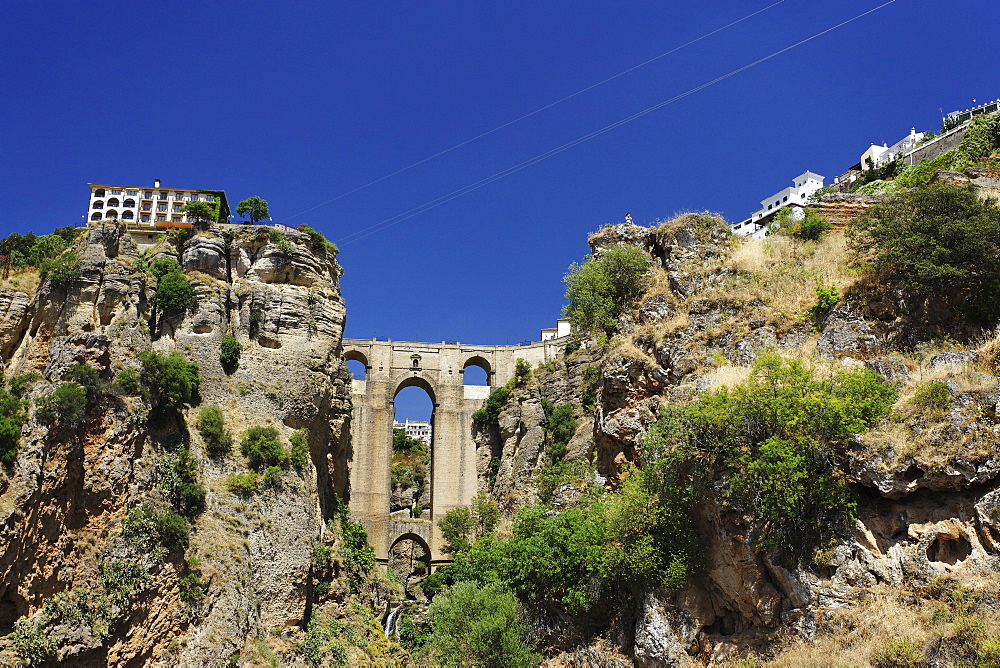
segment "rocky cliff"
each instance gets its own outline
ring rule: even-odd
[[[67,278],[43,280],[32,295],[9,288],[0,291],[0,343],[7,379],[20,377],[30,409],[13,465],[0,470],[0,634],[8,635],[5,659],[57,660],[64,665],[220,665],[243,657],[279,655],[315,606],[347,594],[347,584],[332,575],[317,589],[320,567],[314,553],[338,541],[337,496],[346,493],[350,375],[338,354],[346,312],[339,291],[340,268],[329,246],[304,233],[253,226],[222,226],[196,232],[175,230],[141,252],[122,224],[91,225],[72,251],[79,261]],[[249,473],[237,446],[229,455],[211,456],[196,427],[199,408],[219,406],[228,432],[238,438],[249,427],[273,427],[281,444],[296,434],[305,436],[308,454],[298,466],[266,471],[266,490],[253,494],[234,494],[233,476]],[[197,365],[200,385],[190,407],[170,416],[159,411],[148,389],[118,391],[116,381],[141,368],[144,353],[176,354]],[[142,516],[166,518],[178,475],[203,489],[202,512],[190,512],[190,539],[163,548],[135,538]],[[38,408],[81,364],[97,371],[84,418],[74,423],[41,418]],[[155,299],[156,277],[147,269],[163,257],[176,261],[196,295],[187,308],[164,309]],[[223,368],[219,347],[228,335],[242,347],[236,368]]]

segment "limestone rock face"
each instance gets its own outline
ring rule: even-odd
[[[138,559],[149,580],[138,604],[119,603],[106,609],[107,638],[79,623],[55,622],[47,628],[60,640],[58,660],[86,665],[224,665],[260,632],[300,625],[311,600],[312,543],[324,539],[337,494],[344,495],[347,483],[345,437],[350,409],[349,372],[339,356],[345,311],[339,291],[340,268],[332,255],[312,249],[308,235],[292,231],[279,232],[280,243],[273,241],[272,227],[218,225],[197,233],[168,232],[142,259],[123,224],[91,225],[73,250],[80,259],[80,276],[62,285],[43,280],[34,295],[0,289],[0,343],[9,376],[37,371],[43,379],[29,386],[26,398],[35,400],[54,391],[75,364],[87,363],[108,383],[126,368],[139,369],[143,352],[176,353],[199,365],[201,403],[174,418],[156,417],[147,398],[100,393],[81,425],[44,424],[32,410],[13,468],[0,473],[0,635],[7,634],[18,616],[37,620],[44,603],[57,595],[75,601],[86,592],[103,592],[100,565]],[[194,602],[183,599],[181,579],[191,568],[180,551],[163,555],[131,545],[121,532],[127,513],[143,505],[158,511],[171,507],[165,468],[180,444],[186,444],[207,492],[204,511],[194,517],[187,556],[198,556],[206,593]],[[195,425],[200,407],[219,406],[237,443],[244,430],[255,425],[276,427],[285,446],[294,430],[306,430],[310,456],[302,470],[289,470],[265,493],[246,500],[230,493],[226,480],[248,469],[238,450],[227,457],[208,457]],[[155,304],[155,278],[141,269],[157,256],[177,259],[195,289],[198,304],[184,312],[164,313]],[[221,340],[231,334],[243,347],[237,368],[224,370],[219,360]]]

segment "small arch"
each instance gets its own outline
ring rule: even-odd
[[[107,203],[109,207],[118,207],[119,205],[119,201],[118,199],[113,197],[114,198],[109,199]]]
[[[91,221],[98,221],[102,219],[102,214],[99,212],[94,212],[91,217]]]
[[[390,546],[390,550],[403,540],[412,540],[422,546],[430,556],[430,547],[424,538],[418,534],[413,532],[406,532],[395,538]]]
[[[135,201],[134,199],[125,199],[122,205],[124,207],[129,207],[133,208],[136,206]]]
[[[487,360],[481,356],[476,355],[467,359],[463,366],[462,372],[464,385],[491,385],[492,370],[491,366]]]
[[[344,353],[343,357],[355,380],[366,380],[368,371],[370,368],[367,357],[359,351],[355,350],[349,350]]]
[[[428,395],[433,405],[437,405],[436,393],[432,385],[424,378],[417,376],[410,376],[405,378],[398,384],[393,393],[393,399],[402,390],[408,387],[417,387],[424,390]]]
[[[122,215],[122,219],[125,220],[133,220],[134,218],[134,213],[131,211],[124,211]]]
[[[98,189],[94,192],[95,197],[104,197],[105,195],[105,190],[103,189]]]
[[[99,200],[95,200],[92,205],[92,208],[97,209],[103,209],[104,205],[103,201]]]
[[[387,567],[403,585],[407,598],[413,599],[419,597],[419,583],[430,574],[432,555],[426,541],[416,533],[408,532],[395,539],[389,549]]]
[[[118,214],[116,210],[111,209],[107,211],[106,210],[104,217],[107,219],[118,219]]]

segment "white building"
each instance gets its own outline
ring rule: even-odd
[[[571,327],[568,319],[558,319],[556,328],[547,328],[540,330],[540,340],[545,341],[562,337],[567,336],[571,333]]]
[[[880,146],[873,144],[862,154],[860,162],[862,172],[883,166],[896,158],[912,151],[925,136],[924,132],[917,132],[912,127],[909,134],[891,146],[884,145]]]
[[[757,238],[763,238],[767,232],[767,224],[777,211],[786,206],[793,207],[793,217],[797,217],[795,210],[804,207],[808,202],[810,196],[823,187],[824,177],[810,171],[806,171],[793,179],[793,186],[785,188],[760,202],[761,208],[751,213],[749,218],[731,225],[731,231],[735,234]]]
[[[393,429],[403,429],[409,437],[418,439],[423,441],[429,448],[431,444],[432,428],[430,422],[417,420],[415,421],[407,420],[404,422],[399,422],[394,420]]]
[[[143,187],[106,184],[88,184],[91,192],[87,215],[87,221],[98,221],[106,219],[116,219],[143,225],[165,227],[190,225],[188,218],[181,210],[185,203],[196,201],[212,202],[218,199],[220,203],[220,220],[226,220],[231,214],[224,191],[191,189],[162,188],[159,180],[155,180],[153,187]]]

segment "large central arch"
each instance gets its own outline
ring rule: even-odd
[[[378,560],[386,564],[392,546],[404,535],[418,535],[429,550],[431,566],[449,561],[437,523],[450,509],[468,505],[478,490],[475,443],[472,436],[472,413],[481,408],[493,387],[505,384],[513,375],[516,359],[523,358],[534,366],[554,359],[562,351],[563,339],[516,346],[473,346],[451,343],[423,343],[344,339],[342,355],[345,360],[358,360],[367,367],[366,379],[352,381],[351,449],[349,507],[354,518],[364,522]],[[433,405],[433,420],[431,478],[431,507],[419,519],[401,520],[390,516],[393,402],[398,391],[412,385],[427,391]],[[463,370],[470,365],[479,366],[487,372],[488,385],[463,385]]]

